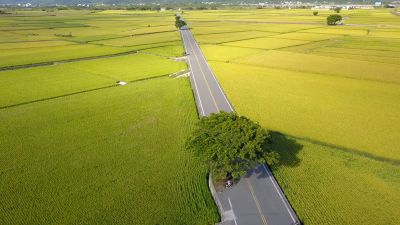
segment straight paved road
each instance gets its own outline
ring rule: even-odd
[[[266,166],[262,165],[251,171],[236,184],[231,188],[217,194],[222,206],[222,210],[228,219],[223,224],[246,225],[290,225],[297,224],[299,220],[287,200],[269,169]],[[205,116],[222,111],[230,112],[235,111],[226,97],[201,51],[191,32],[187,27],[182,27],[181,32],[191,71],[190,81],[195,94],[196,104],[199,112],[201,116]]]
[[[236,184],[232,187],[218,194],[222,206],[224,211],[227,211],[234,215],[233,221],[230,223],[237,225],[289,225],[300,224],[296,215],[269,169],[265,165],[261,165],[251,171]]]
[[[191,71],[191,75],[190,77],[192,86],[194,89],[197,106],[199,112],[201,116],[207,116],[213,113],[217,113],[221,111],[230,112],[234,111],[233,107],[227,99],[202,53],[190,30],[183,26],[181,33],[188,59]]]

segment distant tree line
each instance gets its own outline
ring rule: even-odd
[[[149,11],[159,11],[161,10],[161,6],[159,5],[132,5],[134,6],[130,6],[125,9],[128,10],[132,10]]]

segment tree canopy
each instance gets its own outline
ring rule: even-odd
[[[175,20],[176,18],[175,25],[178,29],[182,29],[180,28],[186,25],[186,22],[182,20],[181,19],[178,15],[177,17],[176,15]]]
[[[269,146],[271,142],[270,137],[270,133],[258,124],[243,116],[239,116],[235,113],[230,113],[222,112],[217,114],[213,114],[208,117],[201,118],[191,137],[187,141],[186,146],[202,159],[208,165],[210,170],[218,177],[224,177],[229,172],[236,178],[243,175],[257,164],[262,163],[274,164],[278,162],[279,157],[278,153],[272,150]]]
[[[327,18],[327,24],[330,25],[338,25],[336,24],[342,20],[342,16],[335,14],[333,15],[329,15]]]

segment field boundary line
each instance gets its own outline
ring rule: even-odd
[[[163,44],[173,42],[177,42],[181,40],[177,39],[175,40],[171,40],[167,41],[157,42],[145,44],[129,45],[123,45],[119,46],[115,45],[110,45],[99,43],[95,43],[93,42],[87,44],[90,44],[100,46],[117,47],[115,48],[121,47],[119,48],[124,47],[135,47],[145,45],[146,45]]]
[[[10,32],[17,31],[35,30],[47,30],[51,28],[52,29],[69,28],[76,28],[89,27],[93,27],[91,26],[86,25],[84,26],[56,26],[48,28],[36,28],[20,29],[11,29],[9,30],[5,29],[1,29],[0,31]]]
[[[307,43],[298,44],[289,46],[273,48],[268,49],[264,48],[259,48],[251,47],[239,46],[231,45],[229,44],[233,42],[237,42],[238,41],[226,42],[220,44],[224,46],[235,47],[251,49],[258,49],[267,51],[270,50],[278,50],[291,47],[296,47],[312,43],[321,41],[325,41],[329,39],[320,40],[316,41],[312,41],[298,40],[282,38],[270,37],[260,37],[258,38],[254,38],[242,40],[239,41],[253,40],[254,39],[265,38],[282,39],[296,41],[304,41]]]
[[[0,71],[5,71],[21,69],[22,69],[45,66],[53,66],[51,65],[70,63],[74,62],[91,60],[107,58],[129,55],[133,54],[137,54],[137,50],[130,50],[132,51],[128,51],[119,53],[104,55],[87,57],[71,59],[69,59],[54,61],[42,62],[29,64],[17,65],[0,67]]]
[[[261,37],[256,37],[241,39],[236,40],[232,41],[219,42],[215,44],[221,44],[223,45],[227,43],[236,42],[250,40],[262,38],[267,38],[270,36],[259,36]]]
[[[118,84],[113,84],[111,85],[105,86],[89,89],[84,90],[55,96],[38,99],[26,102],[22,102],[20,103],[3,106],[0,106],[0,110],[14,107],[45,101],[65,97],[81,94],[100,90],[109,88],[121,86]],[[127,81],[129,83],[133,83],[145,81],[150,80],[157,79],[165,77],[167,77],[171,74],[165,74],[153,77],[143,78],[135,80]]]
[[[330,148],[338,150],[346,153],[358,155],[357,156],[368,158],[368,159],[384,163],[388,163],[395,166],[400,166],[400,160],[398,159],[392,159],[377,155],[373,154],[369,152],[357,149],[333,144],[313,139],[306,137],[296,136],[288,134],[283,134],[286,136],[290,138],[294,138],[294,139],[303,141],[308,142],[315,145],[319,145]]]
[[[91,41],[86,41],[80,42],[71,40],[67,40],[65,41],[69,41],[77,43],[83,43],[94,44],[91,42],[95,42],[104,41],[117,39],[130,37],[141,36],[142,36],[150,34],[157,34],[161,33],[174,32],[174,30],[169,30],[167,31],[152,32],[146,33],[135,34],[125,35],[121,35],[120,37],[116,37],[100,39]]]
[[[8,44],[23,43],[30,43],[34,42],[32,43],[39,42],[52,42],[63,41],[67,41],[63,39],[52,39],[50,40],[34,40],[18,41],[11,41],[1,42],[0,40],[0,44]],[[0,32],[4,32],[5,31],[0,31]]]
[[[68,44],[57,45],[49,46],[44,46],[28,47],[19,47],[15,48],[1,49],[0,50],[10,50],[27,49],[35,49],[39,48],[54,47],[61,47],[70,46],[72,45],[73,46],[78,44],[73,42],[67,41],[65,42],[68,42]],[[66,40],[59,40],[61,41],[65,41]],[[2,43],[0,43],[0,44],[4,44]],[[9,44],[11,44],[10,42]]]
[[[227,31],[217,32],[219,31],[215,32],[206,33],[194,34],[197,36],[206,35],[221,34],[228,34],[232,33],[245,32],[255,31],[257,30],[253,30],[250,29],[248,30],[231,31]]]
[[[230,62],[226,64],[233,64],[249,66],[260,68],[272,69],[299,72],[305,73],[322,76],[327,76],[339,78],[344,79],[350,79],[363,81],[374,82],[378,82],[395,85],[400,85],[400,81],[395,82],[393,81],[378,80],[370,79],[366,79],[354,77],[346,76],[339,75],[326,73],[312,72],[304,70],[299,70],[270,66],[258,65],[247,63],[239,62],[233,61],[235,62],[230,61]],[[226,61],[211,60],[209,61],[213,61],[221,63],[226,63]],[[371,62],[369,61],[363,61],[359,60],[359,61],[364,62]],[[398,64],[388,64],[391,65],[397,65],[398,67]],[[321,55],[316,55],[319,56]],[[389,63],[384,63],[387,64]]]
[[[332,45],[334,46],[327,46],[311,48],[313,49],[311,50],[326,47],[338,48],[342,49],[359,50],[376,51],[380,51],[394,53],[399,53],[399,56],[392,56],[390,57],[396,58],[400,58],[400,51],[396,50],[384,50],[380,49],[364,48],[354,48],[348,47],[336,46]],[[349,53],[345,53],[348,54],[369,56],[370,54],[365,54]],[[372,56],[378,56],[380,55],[370,55]],[[387,56],[383,56],[381,57],[385,57]]]

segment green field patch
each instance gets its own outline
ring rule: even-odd
[[[45,62],[81,58],[90,57],[120,53],[128,51],[132,49],[127,48],[123,48],[107,46],[86,45],[74,44],[76,45],[59,46],[45,47],[41,48],[19,49],[12,49],[2,50],[0,53],[0,67],[29,64]]]
[[[398,56],[399,48],[394,27],[400,25],[399,19],[389,12],[394,9],[354,10],[342,10],[341,15],[345,17],[344,23],[354,25],[326,27],[326,17],[334,12],[327,10],[319,10],[319,16],[313,16],[311,9],[263,9],[261,10],[230,10],[186,11],[184,17],[190,22],[195,20],[192,27],[194,31],[200,26],[207,33],[206,24],[210,24],[210,32],[218,31],[219,27],[227,30],[243,24],[250,30],[263,30],[283,33],[292,32],[281,36],[290,39],[308,40],[312,42],[286,47],[278,51],[266,51],[244,55],[232,60],[229,54],[236,54],[234,49],[223,49],[219,46],[201,45],[221,85],[238,112],[258,122],[266,128],[278,131],[288,135],[274,135],[274,145],[281,153],[281,164],[271,169],[302,222],[309,225],[332,224],[384,224],[397,225],[399,206],[400,187],[399,166],[400,160],[398,152],[400,123],[398,115],[400,94]],[[378,36],[384,37],[383,31],[390,38],[373,37],[375,32]],[[254,43],[255,48],[259,48],[264,43]],[[282,24],[288,22],[294,24]]]
[[[333,47],[339,47],[353,49],[351,48],[357,49],[378,50],[387,51],[400,52],[400,39],[384,38],[374,38],[370,37],[362,38],[349,37],[342,40],[341,41],[334,44]]]
[[[169,26],[167,26],[147,27],[135,29],[122,32],[119,34],[128,35],[135,35],[156,33],[169,32],[176,31],[176,30],[175,26],[171,25]]]
[[[286,69],[296,71],[316,73],[330,75],[361,79],[400,83],[400,76],[398,76],[398,71],[400,71],[400,66],[374,62],[367,62],[363,61],[331,57],[307,54],[283,51],[266,51],[261,53],[242,58],[234,62],[264,67],[270,67]]]
[[[370,12],[365,13],[357,15],[359,13],[355,13],[345,22],[348,23],[353,24],[376,25],[383,26],[387,25],[392,26],[399,26],[400,24],[398,17],[390,13],[391,12],[389,11],[394,9],[382,9],[380,13],[376,13],[375,9]]]
[[[271,168],[289,200],[304,224],[355,224],[359,223],[366,224],[384,224],[393,225],[397,224],[396,212],[399,207],[400,186],[399,167],[341,151],[335,148],[294,139],[289,139],[293,142],[297,141],[298,147],[292,144],[287,145],[283,144],[279,147],[281,151],[286,153],[282,159],[290,165]],[[296,152],[296,147],[302,149]],[[382,207],[382,202],[385,202],[385,207]]]
[[[309,41],[292,40],[275,38],[271,38],[265,37],[267,38],[259,38],[247,40],[239,41],[234,42],[224,43],[224,45],[238,47],[252,48],[259,49],[274,49],[303,44],[307,43]]]
[[[309,53],[321,48],[329,47],[337,45],[338,43],[342,43],[344,41],[343,38],[337,38],[339,39],[333,38],[335,39],[330,39],[318,41],[314,41],[304,44],[296,46],[291,46],[283,48],[280,50],[289,51],[303,53]]]
[[[124,36],[117,34],[105,34],[103,35],[95,35],[91,36],[75,37],[70,38],[69,40],[75,42],[82,43],[86,43],[95,41],[106,40],[120,38]]]
[[[61,29],[45,30],[40,32],[43,32],[38,34],[48,35],[67,34],[71,34],[71,37],[67,39],[73,39],[71,40],[82,38],[89,37],[113,35],[115,36],[119,35],[120,36],[124,36],[124,35],[120,33],[128,29],[128,26],[122,26],[124,27],[117,26],[113,27],[111,23],[107,29],[105,29],[101,27],[90,27],[82,28],[67,29],[65,28]]]
[[[146,44],[158,43],[162,43],[174,41],[177,41],[181,39],[179,32],[175,31],[176,32],[168,32],[152,34],[142,35],[133,35],[129,37],[120,38],[101,41],[93,42],[92,43],[105,45],[110,46],[117,46],[121,47],[126,46],[136,46]]]
[[[62,21],[54,21],[48,20],[44,21],[36,20],[25,20],[23,21],[19,20],[15,20],[8,24],[8,26],[13,27],[22,28],[24,29],[28,27],[30,28],[37,29],[37,28],[41,29],[45,29],[64,28],[72,28],[81,27],[85,27],[88,25],[77,23],[66,23]]]
[[[357,29],[345,27],[341,27],[335,26],[337,27],[332,27],[318,28],[307,30],[302,32],[321,33],[338,35],[360,36],[364,36],[368,34],[368,33],[367,29]]]
[[[323,55],[333,57],[338,57],[358,60],[362,60],[374,62],[380,62],[387,63],[400,64],[400,57],[399,53],[391,51],[372,50],[360,49],[349,49],[345,48],[327,47],[317,48],[312,51],[313,54]]]
[[[186,69],[185,63],[166,59],[182,53],[181,38],[174,25],[174,11],[163,12],[120,10],[13,10],[14,16],[0,16],[0,66],[7,66],[101,56],[105,58],[0,72],[0,151],[0,200],[0,223],[5,224],[214,224],[219,218],[206,184],[206,170],[183,146],[197,119],[188,79],[171,79],[163,75]],[[397,225],[400,198],[399,143],[399,60],[400,44],[398,37],[400,18],[390,13],[394,9],[341,10],[345,26],[326,27],[326,17],[335,12],[319,10],[319,16],[313,16],[311,9],[225,9],[221,10],[185,10],[183,15],[196,37],[211,37],[210,41],[260,32],[271,33],[278,36],[249,40],[251,47],[201,44],[202,49],[224,90],[239,113],[260,123],[263,127],[281,132],[286,135],[273,134],[273,147],[281,152],[281,165],[270,167],[299,217],[306,225],[337,224],[378,224]],[[66,46],[49,46],[49,40],[74,44]],[[115,85],[117,80],[133,81],[124,86]],[[18,49],[19,41],[33,48]],[[114,55],[123,52],[131,52],[123,57]],[[117,47],[101,46],[103,41]],[[37,47],[35,41],[46,41]]]
[[[256,54],[262,51],[263,50],[244,48],[234,47],[230,46],[216,45],[208,45],[204,44],[206,45],[201,45],[201,48],[207,59],[208,60],[228,61],[242,57],[254,54]]]
[[[106,222],[120,224],[214,224],[218,219],[217,210],[208,189],[206,178],[206,168],[193,156],[184,149],[185,140],[192,130],[197,119],[190,85],[187,79],[162,78],[124,86],[120,86],[49,101],[0,110],[1,125],[0,132],[2,138],[0,168],[2,203],[0,207],[0,217],[4,223],[66,224],[77,223],[97,224]]]
[[[400,64],[399,55],[398,51],[388,51],[387,46],[382,43],[374,42],[370,45],[365,45],[357,44],[357,41],[350,41],[348,37],[344,38],[332,39],[329,40],[314,42],[299,46],[289,47],[281,50],[287,51],[291,51],[301,53],[321,55],[331,57],[337,57],[341,58],[358,60],[375,62],[379,62],[396,64]],[[396,43],[392,41],[390,46],[394,46],[392,50],[396,50],[395,44]],[[371,38],[361,38],[365,41]],[[353,45],[349,43],[356,43]]]
[[[160,57],[142,54],[131,55],[70,63],[53,66],[49,66],[0,72],[0,93],[3,97],[0,100],[0,107],[45,99],[69,94],[106,86],[115,85],[117,81],[121,80],[126,81],[132,81],[140,79],[166,75],[185,69],[186,65],[182,62],[176,62]]]
[[[379,56],[367,55],[362,55],[343,53],[336,53],[321,51],[316,51],[311,54],[321,55],[322,56],[335,57],[347,59],[359,60],[363,61],[376,62],[400,65],[400,58],[390,57]]]
[[[77,31],[78,31],[82,29],[86,29],[90,30],[90,28],[68,28],[64,29],[36,29],[16,30],[12,31],[12,33],[16,38],[16,40],[36,41],[39,40],[62,40],[67,37],[61,37],[62,35],[67,36],[71,36],[71,38],[74,34],[76,37]]]
[[[343,36],[327,34],[311,33],[294,32],[292,33],[287,33],[273,36],[273,38],[277,38],[290,39],[296,40],[313,41],[319,41],[337,38],[342,37]]]
[[[189,22],[189,25],[191,29],[191,32],[195,35],[210,34],[227,33],[238,32],[249,31],[249,29],[248,27],[244,25],[245,26],[236,25],[238,26],[221,26],[221,23],[215,23],[215,26],[201,26],[191,25],[193,24]]]
[[[272,32],[283,33],[299,31],[316,28],[316,27],[320,27],[320,25],[297,24],[269,24],[258,23],[254,24],[248,24],[246,25],[249,29],[263,31]]]
[[[184,55],[185,53],[185,51],[181,43],[177,44],[179,45],[172,45],[160,47],[149,48],[139,51],[142,52],[149,53],[162,56],[171,57],[179,57]]]
[[[400,39],[400,31],[386,31],[384,32],[376,30],[369,33],[369,35],[373,37],[388,38],[395,38]]]
[[[40,41],[53,40],[58,39],[57,37],[53,35],[49,36],[45,36],[39,35],[37,31],[35,30],[30,30],[22,33],[13,31],[12,32],[6,31],[0,31],[0,43],[20,42],[27,41]]]
[[[212,44],[230,42],[240,40],[245,40],[255,38],[263,37],[273,35],[276,33],[265,32],[255,31],[244,31],[246,32],[242,32],[224,33],[212,34],[196,35],[196,40],[200,43],[205,43]]]
[[[73,44],[73,43],[66,41],[36,41],[34,42],[20,42],[4,43],[0,43],[0,50],[22,49],[33,48],[41,48],[57,46],[64,46]]]
[[[131,49],[140,51],[155,48],[173,46],[178,45],[182,45],[182,42],[179,40],[180,41],[163,42],[158,43],[146,44],[135,46],[128,47]],[[183,49],[183,46],[182,47]]]
[[[281,131],[295,136],[306,137],[324,142],[338,145],[390,159],[400,159],[398,152],[393,146],[400,144],[398,138],[400,127],[400,117],[396,116],[400,106],[397,102],[400,97],[400,85],[382,82],[348,79],[339,77],[322,75],[277,69],[264,68],[227,63],[211,62],[212,67],[228,96],[238,111],[258,121],[269,129]]]

